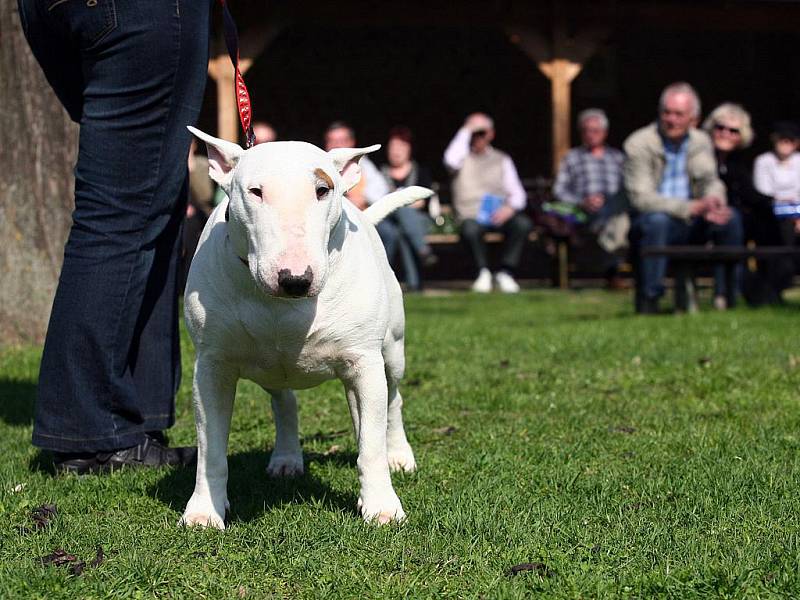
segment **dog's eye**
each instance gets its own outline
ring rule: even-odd
[[[321,199],[329,193],[330,189],[329,187],[321,185],[316,188],[316,198]]]
[[[257,187],[256,187],[249,188],[248,192],[260,199],[262,198],[262,192],[261,188]]]

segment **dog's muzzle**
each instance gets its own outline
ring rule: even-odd
[[[281,269],[278,274],[278,285],[288,296],[295,297],[301,297],[307,295],[313,279],[313,273],[310,265],[302,275],[293,275],[289,269]]]

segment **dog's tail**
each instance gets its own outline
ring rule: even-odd
[[[386,195],[364,210],[363,214],[369,222],[375,225],[399,208],[412,204],[418,200],[426,198],[434,194],[433,190],[419,186],[410,186]]]

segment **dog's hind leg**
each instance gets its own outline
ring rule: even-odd
[[[227,446],[237,379],[236,371],[227,365],[199,357],[195,364],[193,391],[198,449],[196,480],[194,492],[187,505],[180,522],[185,525],[200,525],[224,529],[224,514],[228,507],[227,494],[228,465],[227,460]]]
[[[388,459],[389,466],[392,471],[399,471],[412,472],[417,468],[412,448],[407,440],[403,425],[402,412],[403,400],[395,381],[389,380],[388,385],[387,445]]]
[[[271,403],[275,421],[276,433],[275,445],[267,469],[269,475],[275,477],[287,477],[303,475],[304,469],[302,451],[299,440],[297,401],[293,390],[267,390],[272,396]]]

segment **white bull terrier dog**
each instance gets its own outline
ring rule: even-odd
[[[304,142],[272,142],[248,150],[190,128],[208,147],[210,175],[224,190],[229,198],[215,209],[203,231],[189,274],[185,296],[185,318],[196,349],[193,389],[198,448],[196,485],[181,522],[223,528],[227,501],[227,445],[237,379],[253,380],[271,394],[276,430],[275,446],[266,471],[273,476],[293,476],[303,474],[303,459],[298,433],[297,402],[292,390],[312,387],[335,377],[343,382],[357,440],[360,489],[358,508],[365,520],[385,523],[404,520],[405,514],[391,483],[390,470],[413,471],[417,465],[402,424],[402,399],[397,385],[404,373],[404,314],[401,289],[390,267],[374,224],[397,208],[432,194],[430,190],[415,186],[390,194],[362,213],[343,196],[360,180],[359,158],[381,147],[324,151]]]

